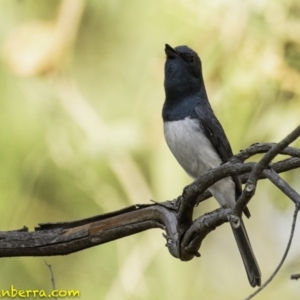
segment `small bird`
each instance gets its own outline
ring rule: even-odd
[[[208,100],[203,77],[201,61],[197,53],[187,46],[180,46],[173,48],[166,43],[165,48],[166,57],[164,86],[166,98],[163,107],[162,115],[164,124],[164,133],[165,139],[171,151],[181,166],[191,177],[195,179],[203,175],[205,171],[217,167],[231,158],[233,154],[230,144],[222,127],[215,115]],[[261,275],[259,267],[255,257],[242,219],[241,224],[237,229],[231,226],[246,270],[250,285],[253,287],[261,285]],[[212,185],[209,190],[221,207],[233,208],[236,201],[242,192],[241,182],[238,176],[232,176],[221,180]],[[249,219],[250,215],[249,209],[245,208],[244,213]]]

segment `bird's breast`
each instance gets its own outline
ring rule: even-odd
[[[221,163],[221,159],[213,147],[209,139],[205,135],[201,128],[198,120],[187,117],[182,120],[164,122],[164,133],[167,144],[175,157],[179,163],[188,174],[194,178],[201,176],[206,170],[219,166]]]

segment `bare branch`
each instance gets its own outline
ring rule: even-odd
[[[255,144],[236,155],[228,162],[214,169],[209,170],[203,175],[185,188],[182,195],[172,201],[143,205],[132,206],[110,213],[72,222],[52,223],[41,224],[30,233],[26,227],[14,231],[0,232],[0,257],[23,256],[41,256],[64,255],[105,243],[150,229],[157,228],[165,230],[166,245],[171,255],[185,261],[198,256],[202,241],[212,230],[228,221],[228,217],[235,212],[230,209],[221,208],[193,220],[193,213],[195,205],[211,196],[207,189],[217,181],[229,176],[240,175],[244,183],[267,178],[280,189],[293,201],[299,205],[299,195],[284,181],[276,174],[300,167],[300,149],[285,146],[298,133],[298,129],[279,144]],[[278,153],[293,156],[275,163],[269,168],[268,163]],[[250,162],[244,163],[244,160],[258,153],[267,153],[259,162]],[[245,204],[241,203],[241,207]]]
[[[296,205],[293,216],[293,220],[292,224],[291,231],[288,243],[282,258],[279,264],[273,273],[266,282],[253,293],[244,300],[249,300],[251,299],[264,289],[273,279],[278,272],[282,266],[286,258],[290,248],[295,230],[297,218],[299,210],[299,207]]]
[[[286,182],[272,169],[268,169],[270,170],[264,170],[263,173],[271,182],[275,185],[297,205],[300,206],[300,195]]]
[[[275,143],[267,143],[259,144],[261,143],[257,143],[252,145],[246,149],[242,150],[238,154],[234,155],[235,159],[239,161],[239,162],[243,162],[253,156],[259,154],[266,153],[277,144]],[[300,149],[292,147],[286,147],[277,154],[287,155],[295,157],[300,157]]]
[[[245,189],[243,191],[235,206],[235,215],[241,216],[245,208],[250,200],[253,196],[256,188],[257,182],[264,169],[268,168],[269,164],[274,158],[277,155],[287,147],[291,143],[300,136],[300,126],[299,126],[294,130],[286,137],[282,141],[277,144],[274,144],[273,146],[254,167],[246,183]]]
[[[0,257],[23,256],[42,256],[63,255],[75,252],[143,231],[152,228],[158,228],[165,229],[168,235],[169,241],[168,247],[171,254],[176,257],[180,257],[177,252],[178,246],[174,246],[172,242],[178,240],[177,236],[176,217],[175,212],[160,205],[155,205],[152,204],[148,205],[132,206],[113,213],[94,217],[73,222],[52,224],[41,224],[34,232],[16,231],[0,232]]]
[[[272,167],[277,173],[281,173],[290,170],[295,169],[300,167],[300,149],[292,147],[287,147],[278,153],[280,154],[294,156],[292,157],[273,164]],[[232,162],[243,162],[247,159],[253,156],[258,154],[267,153],[277,143],[267,143],[261,144],[257,143],[252,145],[246,149],[235,155],[229,160]],[[197,200],[197,204],[198,204],[212,196],[210,192],[207,190],[199,196]],[[240,176],[242,183],[246,183],[249,177],[250,173],[245,173]],[[267,177],[263,174],[260,174],[259,179],[264,179]]]
[[[294,274],[292,275],[291,276],[292,281],[293,280],[297,280],[300,279],[300,274]]]
[[[198,218],[194,221],[192,225],[186,232],[182,240],[181,245],[181,260],[188,260],[194,257],[191,256],[200,257],[200,255],[198,251],[201,246],[201,244],[204,239],[210,232],[214,230],[219,226],[223,224],[228,221],[228,218],[232,211],[231,209],[223,209],[221,208],[206,214]]]
[[[55,290],[56,289],[55,282],[54,274],[52,269],[52,265],[48,264],[46,260],[44,260],[44,261],[46,265],[49,269],[51,276],[52,290]],[[57,299],[57,297],[54,298]]]
[[[207,195],[206,189],[216,181],[234,174],[244,174],[248,177],[256,163],[233,163],[229,162],[215,169],[209,171],[203,176],[185,188],[183,195],[173,201],[169,201],[158,204],[140,205],[133,206],[114,212],[73,222],[50,224],[41,224],[37,227],[35,232],[27,232],[25,228],[16,231],[0,232],[0,257],[21,256],[39,256],[62,255],[67,254],[108,242],[152,228],[160,228],[166,230],[167,247],[173,256],[182,260],[188,260],[196,256],[203,239],[211,230],[227,221],[226,215],[229,211],[216,211],[193,222],[192,215],[195,204],[199,195]],[[284,171],[300,166],[300,158],[296,157],[284,160],[273,165],[273,170]],[[263,173],[261,178],[267,176]],[[205,219],[205,225],[201,222]],[[207,229],[207,223],[211,226]]]

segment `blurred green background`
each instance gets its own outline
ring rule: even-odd
[[[166,146],[162,129],[161,110],[164,99],[163,81],[164,43],[174,46],[185,44],[196,50],[202,58],[205,79],[211,104],[225,129],[235,152],[257,142],[278,142],[299,124],[300,116],[300,2],[296,0],[199,1],[83,0],[46,1],[20,0],[1,0],[0,5],[0,49],[1,53],[0,84],[0,168],[1,230],[12,230],[26,225],[32,230],[38,223],[74,220],[116,210],[135,203],[149,203],[150,198],[159,201],[176,198],[191,180],[181,169]],[[57,289],[79,289],[82,299],[243,299],[252,291],[229,226],[222,226],[207,238],[201,248],[201,258],[186,262],[180,262],[169,255],[161,231],[153,230],[63,257],[46,257],[47,262],[53,266]],[[275,268],[282,255],[289,236],[293,205],[268,182],[259,182],[257,194],[250,204],[252,218],[245,222],[265,281]],[[42,258],[6,258],[0,260],[0,289],[8,289],[12,284],[19,289],[51,289],[50,273]],[[298,225],[290,254],[285,265],[269,287],[255,299],[299,299],[300,291],[299,282],[289,280],[290,274],[300,272],[300,242]],[[300,192],[299,174],[297,170],[283,176]],[[197,208],[197,215],[217,207],[216,201],[210,200]],[[293,145],[300,147],[299,141]]]

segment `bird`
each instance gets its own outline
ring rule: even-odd
[[[208,170],[217,167],[226,162],[233,156],[232,148],[222,126],[215,115],[213,110],[209,102],[204,82],[202,71],[202,63],[197,53],[189,47],[184,45],[173,48],[169,45],[165,43],[165,48],[166,60],[164,68],[165,75],[164,79],[165,99],[163,106],[162,112],[164,135],[167,144],[175,158],[188,175],[195,179],[198,178]],[[261,285],[261,272],[253,251],[243,220],[241,218],[239,227],[231,225],[232,230],[241,255],[250,285],[254,287]],[[208,189],[221,207],[228,208],[233,208],[242,191],[241,181],[237,175],[231,177],[227,177],[215,183]],[[244,213],[249,219],[250,213],[246,206]]]

